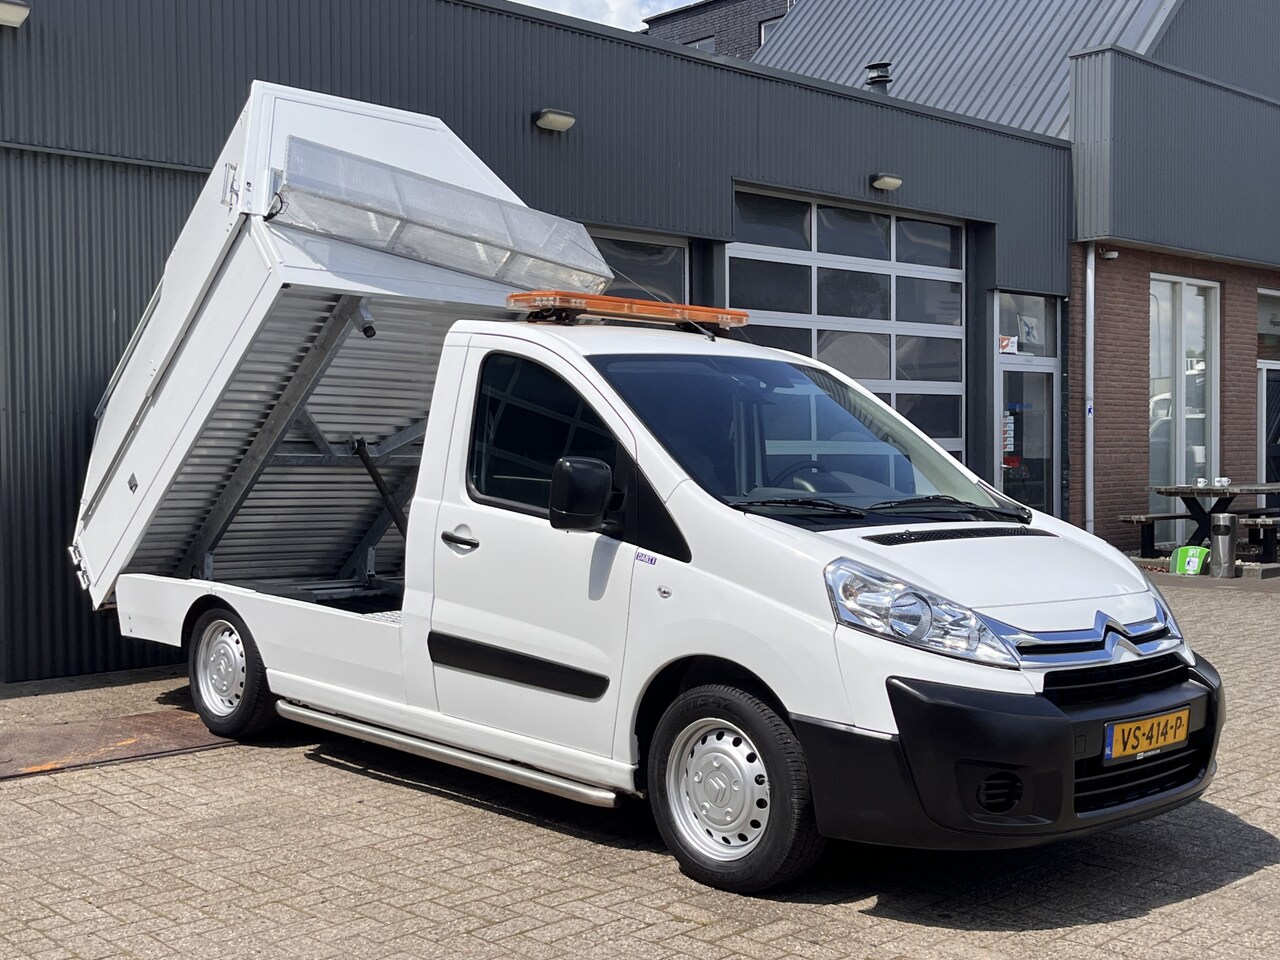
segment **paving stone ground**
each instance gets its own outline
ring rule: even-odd
[[[1204,799],[1164,817],[1100,836],[1028,851],[975,854],[914,853],[838,844],[806,880],[765,897],[745,898],[702,888],[679,873],[640,803],[612,811],[587,808],[360,743],[290,727],[274,742],[0,782],[0,957],[7,958],[461,958],[556,957],[751,958],[1009,960],[1016,958],[1266,958],[1280,956],[1280,663],[1275,654],[1280,592],[1173,586],[1166,591],[1188,634],[1225,676],[1230,708],[1217,779]],[[0,701],[0,725],[94,710],[133,712],[140,698],[181,710],[183,680],[171,672],[134,685],[42,695],[38,689]]]

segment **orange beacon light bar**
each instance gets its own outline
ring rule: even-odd
[[[571,319],[584,314],[597,317],[648,322],[689,323],[727,327],[740,327],[748,324],[748,315],[746,311],[715,307],[700,306],[559,291],[535,291],[508,295],[507,307],[516,312],[529,314],[530,319]]]

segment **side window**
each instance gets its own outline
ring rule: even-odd
[[[477,499],[494,500],[544,514],[548,508],[552,467],[561,456],[582,456],[599,458],[617,471],[618,443],[600,419],[574,389],[552,372],[536,362],[511,355],[496,353],[487,356],[482,364],[471,443],[468,475],[473,494]]]

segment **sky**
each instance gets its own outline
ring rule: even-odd
[[[692,0],[515,0],[527,5],[631,30],[641,29],[645,26],[643,17],[685,5]]]

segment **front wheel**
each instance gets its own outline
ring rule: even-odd
[[[189,679],[195,708],[209,730],[220,737],[247,738],[263,732],[275,719],[274,700],[268,688],[265,669],[252,636],[243,620],[231,610],[218,607],[205,612],[195,621],[189,640]]]
[[[791,879],[807,869],[821,853],[824,843],[816,828],[806,764],[802,748],[783,719],[762,700],[728,685],[705,685],[684,692],[669,706],[657,725],[648,764],[648,780],[653,814],[664,839],[688,876],[714,887],[742,893],[759,891]]]

